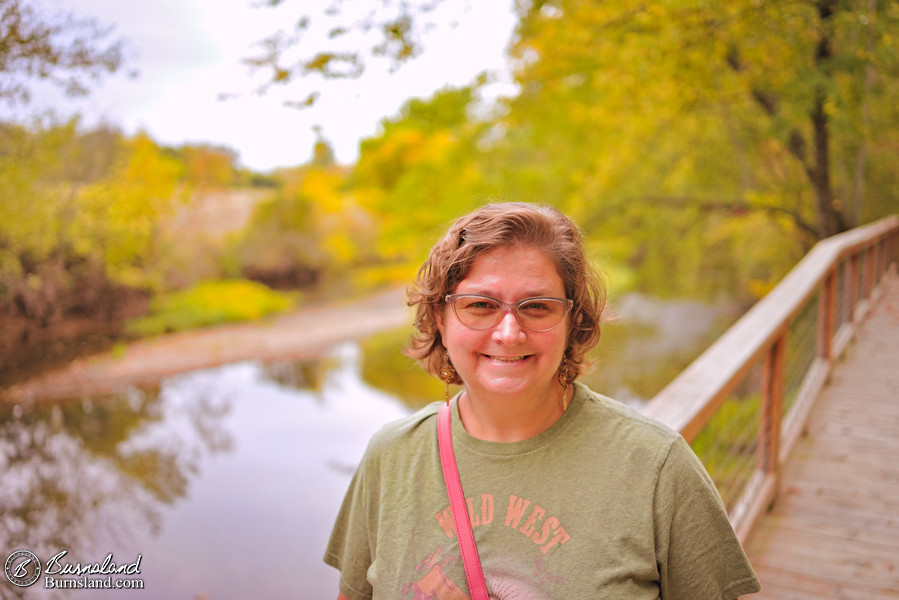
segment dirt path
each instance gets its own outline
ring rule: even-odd
[[[77,360],[66,367],[14,386],[0,393],[0,400],[20,402],[108,393],[127,386],[152,385],[168,375],[245,360],[280,360],[319,356],[338,343],[411,323],[412,313],[406,306],[404,291],[396,289],[358,300],[337,305],[305,309],[261,324],[239,324],[181,333],[137,342],[118,352]]]

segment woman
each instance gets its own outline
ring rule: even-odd
[[[528,204],[491,204],[457,220],[431,251],[408,302],[417,308],[415,336],[408,352],[431,373],[464,387],[452,402],[452,440],[476,544],[491,599],[602,599],[728,600],[760,589],[756,578],[734,534],[715,487],[683,437],[574,381],[582,368],[585,353],[597,343],[604,296],[602,282],[585,257],[580,231],[556,209]],[[339,599],[468,599],[469,594],[438,454],[436,403],[382,429],[372,439],[346,494],[324,560],[341,571]]]

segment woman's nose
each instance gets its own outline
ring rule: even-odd
[[[520,341],[525,335],[524,331],[519,322],[513,309],[507,309],[503,315],[500,321],[494,328],[494,335],[496,340],[508,343]]]

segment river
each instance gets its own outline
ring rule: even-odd
[[[6,553],[25,548],[42,561],[46,572],[28,589],[0,584],[0,597],[55,598],[189,598],[219,600],[256,597],[335,598],[338,574],[321,562],[322,552],[346,486],[371,434],[382,425],[442,396],[440,384],[427,378],[400,353],[404,329],[339,343],[317,357],[290,361],[246,360],[163,378],[156,385],[114,393],[21,404],[0,404],[0,546]],[[615,305],[621,316],[605,328],[593,372],[583,378],[593,388],[639,407],[692,359],[730,320],[725,310],[691,302],[661,302],[631,294]],[[110,576],[111,585],[143,586],[144,590],[47,589],[48,585],[76,585],[58,571],[67,560],[70,565],[136,564],[139,573]],[[89,575],[84,585],[103,585],[105,575]]]

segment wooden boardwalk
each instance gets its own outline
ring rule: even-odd
[[[806,435],[798,442],[784,469],[781,487],[773,509],[763,517],[750,536],[746,549],[763,585],[761,593],[748,597],[757,600],[842,599],[874,600],[899,599],[899,279],[893,274],[885,284],[884,292],[861,325],[855,339],[836,365],[810,416]]]

